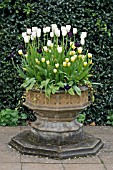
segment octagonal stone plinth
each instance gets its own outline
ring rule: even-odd
[[[79,157],[95,155],[102,146],[102,144],[101,140],[90,135],[84,132],[83,135],[83,137],[81,141],[78,142],[80,143],[72,143],[70,142],[67,144],[66,145],[64,144],[60,146],[56,145],[51,145],[49,142],[48,144],[43,141],[38,143],[36,139],[34,137],[31,131],[25,131],[12,138],[9,144],[11,146],[16,149],[21,153],[27,155],[33,155],[44,156],[57,159],[63,159],[68,158]],[[70,140],[71,142],[71,139]]]

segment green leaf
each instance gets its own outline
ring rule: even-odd
[[[70,88],[68,91],[69,94],[74,95],[75,95],[73,88]]]
[[[27,80],[20,86],[26,88],[27,91],[33,88],[33,87],[36,82],[35,78],[30,78],[32,79],[27,78],[29,79],[25,79]]]
[[[46,88],[50,80],[51,79],[48,79],[43,81],[42,80],[40,88],[42,89],[44,86]]]
[[[52,90],[53,95],[54,94],[59,90],[59,86],[54,86]]]
[[[73,88],[78,95],[80,96],[81,95],[81,91],[79,87],[75,86],[73,86]]]
[[[58,85],[63,88],[64,88],[64,83],[60,81],[60,82],[57,83],[57,85]]]

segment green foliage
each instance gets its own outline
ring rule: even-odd
[[[1,110],[0,115],[0,125],[5,126],[15,126],[20,124],[20,120],[21,121],[21,125],[25,125],[25,120],[27,119],[27,115],[25,114],[23,114],[19,115],[19,112],[17,110],[5,109],[3,110]]]
[[[84,123],[86,116],[85,114],[79,114],[78,118],[77,119],[78,122],[83,123]]]
[[[108,110],[108,114],[107,119],[108,120],[107,123],[108,125],[112,125],[113,127],[113,110]]]
[[[90,50],[93,55],[93,61],[94,65],[91,73],[94,77],[91,77],[92,82],[97,82],[102,84],[102,86],[94,86],[95,91],[94,94],[95,100],[93,104],[86,110],[86,116],[85,123],[88,124],[95,121],[96,125],[105,125],[107,122],[108,110],[111,110],[113,107],[113,89],[112,91],[113,83],[113,33],[113,21],[112,23],[113,15],[113,0],[96,0],[91,2],[90,0],[54,0],[37,0],[39,1],[32,0],[29,2],[26,2],[26,0],[1,0],[0,12],[1,10],[0,27],[1,31],[0,32],[1,41],[0,46],[0,90],[0,110],[7,108],[15,109],[21,99],[24,89],[20,88],[20,87],[23,82],[23,80],[17,76],[17,72],[12,63],[11,56],[13,58],[15,65],[22,63],[19,56],[17,53],[21,46],[24,50],[24,45],[21,39],[21,32],[23,32],[25,27],[31,27],[35,25],[40,27],[49,25],[55,23],[59,25],[59,26],[69,24],[73,26],[78,28],[80,32],[83,31],[88,31],[88,37],[86,41],[85,48]],[[26,108],[21,105],[22,112],[26,112]],[[30,3],[30,5],[26,4]]]

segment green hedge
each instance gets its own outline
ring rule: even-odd
[[[86,47],[93,53],[93,60],[95,64],[93,67],[92,75],[93,73],[92,81],[102,83],[102,86],[95,86],[95,100],[93,104],[85,111],[86,115],[85,123],[88,124],[95,121],[97,125],[102,125],[106,124],[107,120],[108,111],[113,108],[113,44],[113,0],[92,0],[69,0],[42,0],[26,2],[26,0],[1,0],[1,6],[0,4],[1,12],[1,28],[0,35],[1,39],[0,58],[0,90],[0,110],[5,108],[9,108],[13,109],[17,107],[25,112],[28,112],[27,108],[23,107],[21,103],[21,97],[23,93],[24,89],[21,89],[20,87],[22,80],[18,76],[16,71],[12,63],[11,57],[13,57],[15,64],[20,64],[20,56],[18,56],[17,52],[23,45],[21,38],[21,34],[25,27],[29,27],[36,26],[42,27],[54,23],[58,24],[59,26],[69,24],[73,26],[78,28],[79,32],[83,31],[87,31],[88,35],[86,43]]]

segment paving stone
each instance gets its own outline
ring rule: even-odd
[[[105,168],[103,164],[63,164],[64,168],[64,170],[105,170]]]
[[[106,170],[113,170],[113,163],[111,164],[105,164]]]
[[[20,127],[18,126],[12,126],[14,127],[8,126],[0,126],[0,134],[1,132],[4,133],[13,133],[11,134],[15,133],[20,132]]]
[[[13,170],[21,170],[21,164],[19,163],[0,163],[0,170],[10,170],[8,169]]]
[[[99,152],[99,156],[102,161],[106,164],[113,164],[113,152],[101,152],[100,154]]]
[[[33,163],[35,164],[31,163],[25,163],[23,164],[22,162],[22,170],[32,170],[30,169],[35,170],[64,170],[61,164],[39,164]]]
[[[71,159],[67,159],[60,161],[64,164],[79,164],[77,163],[84,164],[100,164],[101,162],[100,158],[98,156],[94,156],[92,157],[84,157]]]
[[[0,140],[0,151],[7,151],[8,150],[9,152],[10,148],[10,146],[9,148],[8,143],[5,143],[6,141],[5,142]]]
[[[86,132],[94,135],[95,134],[108,134],[109,131],[109,134],[113,134],[113,127],[111,126],[84,126],[84,129]]]
[[[16,162],[14,163],[20,162],[20,154],[17,152],[10,150],[8,151],[0,151],[0,162],[3,163],[9,163]],[[1,169],[0,168],[0,170],[1,170]]]
[[[94,137],[100,138],[103,142],[110,141],[112,141],[113,143],[113,132],[112,134],[106,133],[104,134],[94,134]]]
[[[113,152],[113,142],[109,141],[105,141],[103,147],[100,151],[101,152]]]
[[[55,159],[51,159],[46,157],[46,158],[35,156],[21,155],[21,162],[24,163],[24,162],[27,163],[27,162],[30,163],[35,163],[44,164],[42,163],[49,164],[47,163],[52,164],[61,164],[61,161],[56,159],[55,161]]]

